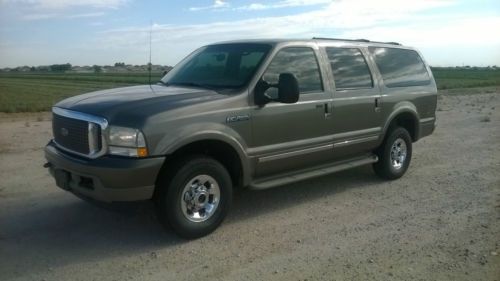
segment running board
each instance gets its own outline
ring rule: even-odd
[[[342,161],[327,165],[320,166],[319,168],[312,169],[302,170],[292,173],[288,173],[284,175],[266,178],[257,181],[250,184],[249,188],[255,190],[261,190],[292,183],[308,179],[325,175],[344,170],[368,164],[374,163],[378,161],[378,156],[371,154],[370,155],[364,156]]]

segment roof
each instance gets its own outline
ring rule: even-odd
[[[346,43],[369,46],[376,45],[383,45],[398,46],[402,47],[401,43],[393,42],[385,42],[373,41],[365,39],[350,39],[330,38],[318,37],[314,37],[310,39],[286,39],[282,38],[264,39],[247,39],[227,41],[214,43],[215,44],[240,43],[253,43],[270,44],[274,45],[279,43],[296,42],[300,43],[301,42],[331,42]]]

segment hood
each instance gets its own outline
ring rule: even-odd
[[[158,85],[143,85],[136,86],[97,91],[68,98],[59,102],[54,106],[71,110],[104,117],[110,120],[116,115],[127,112],[136,116],[141,115],[153,114],[157,112],[162,112],[169,109],[176,108],[219,99],[227,98],[227,96],[211,90],[187,87],[168,86]]]

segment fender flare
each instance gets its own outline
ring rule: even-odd
[[[392,111],[392,112],[387,119],[387,123],[386,121],[382,132],[384,137],[384,139],[390,126],[397,117],[402,114],[411,114],[414,120],[415,131],[414,133],[415,137],[414,142],[418,140],[419,138],[420,125],[418,120],[420,120],[418,112],[416,108],[412,103],[407,102],[403,102],[399,103],[394,106],[395,110]]]
[[[161,151],[156,152],[163,155],[169,155],[190,144],[200,141],[218,141],[229,145],[238,155],[242,170],[243,185],[249,184],[252,171],[248,160],[248,156],[244,148],[246,145],[242,139],[239,140],[231,134],[227,133],[231,131],[237,135],[236,131],[224,126],[226,128],[225,132],[217,130],[205,130],[196,132],[178,137],[175,141],[170,142],[161,149]]]

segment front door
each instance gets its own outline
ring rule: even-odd
[[[280,50],[272,60],[262,78],[268,83],[276,84],[280,73],[293,73],[299,82],[300,95],[298,103],[292,104],[287,104],[272,102],[260,107],[254,107],[252,114],[252,142],[249,150],[255,161],[256,177],[270,176],[278,173],[312,166],[330,160],[332,155],[331,129],[328,122],[331,103],[331,93],[324,90],[322,76],[317,57],[317,46],[304,47],[286,47]],[[278,91],[274,88],[270,88],[266,94],[270,96],[276,96]]]

